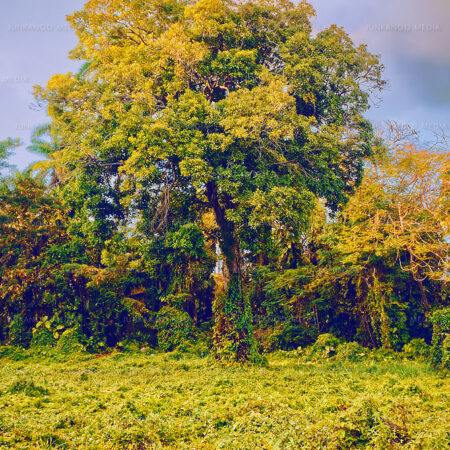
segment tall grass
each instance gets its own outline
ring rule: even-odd
[[[449,381],[431,370],[425,365],[416,361],[304,362],[299,358],[276,355],[269,356],[269,367],[222,367],[209,358],[201,359],[176,353],[152,354],[148,351],[128,354],[116,353],[101,357],[82,355],[67,357],[63,360],[51,355],[22,354],[22,359],[4,355],[0,362],[0,444],[6,448],[133,449],[214,449],[218,448],[237,449],[358,448],[446,448],[449,442]]]

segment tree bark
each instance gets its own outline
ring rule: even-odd
[[[239,243],[235,235],[235,227],[233,223],[227,220],[225,207],[220,204],[217,191],[217,185],[213,182],[207,182],[206,193],[210,205],[214,213],[215,219],[220,231],[220,240],[219,245],[224,258],[224,276],[225,290],[228,286],[232,276],[241,276],[241,260]]]
[[[244,298],[242,286],[242,261],[239,244],[236,234],[235,225],[226,218],[226,206],[220,203],[216,183],[208,182],[206,188],[206,195],[215,217],[216,222],[220,230],[220,246],[224,261],[224,295],[214,299],[214,344],[217,357],[224,362],[243,362],[251,360],[254,354],[254,345],[252,337],[252,327],[251,307],[248,300]],[[231,208],[231,201],[227,206]],[[224,202],[229,201],[225,197]]]
[[[426,311],[430,311],[431,309],[430,305],[428,301],[425,289],[421,280],[418,280],[418,282],[421,298],[422,303],[426,310]]]

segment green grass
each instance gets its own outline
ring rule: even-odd
[[[221,367],[209,358],[200,359],[176,354],[139,353],[129,354],[116,353],[100,357],[81,355],[60,359],[49,356],[4,356],[0,361],[0,447],[30,449],[43,448],[140,449],[153,448],[190,449],[236,449],[405,448],[441,449],[449,444],[449,382],[422,363],[410,361],[398,362],[393,361],[350,363],[331,362],[305,363],[296,357],[271,355],[267,368],[249,367]]]

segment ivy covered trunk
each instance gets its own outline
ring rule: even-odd
[[[441,370],[450,370],[450,307],[449,307],[435,311],[432,317],[433,331],[431,357],[431,362],[434,367]]]
[[[216,222],[220,230],[220,246],[224,261],[224,293],[215,297],[213,306],[214,318],[214,330],[213,339],[216,357],[224,362],[244,362],[248,361],[257,362],[258,357],[255,348],[252,332],[252,314],[250,302],[243,293],[242,278],[242,259],[234,224],[227,219],[225,207],[219,201],[216,184],[210,181],[207,186],[207,196],[214,213]]]

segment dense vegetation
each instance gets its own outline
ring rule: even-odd
[[[201,0],[195,3],[171,0],[91,1],[69,18],[80,40],[71,57],[84,63],[78,73],[52,76],[46,87],[36,87],[36,98],[47,107],[50,123],[36,130],[31,148],[47,157],[30,171],[2,177],[0,188],[0,341],[25,348],[39,346],[66,348],[75,335],[80,349],[96,352],[133,343],[166,351],[189,350],[202,357],[212,351],[220,361],[265,363],[265,354],[277,350],[291,350],[313,344],[325,334],[355,346],[429,353],[435,367],[447,368],[450,360],[448,295],[449,153],[445,138],[439,148],[423,148],[392,126],[381,135],[364,117],[372,96],[384,86],[381,63],[363,46],[355,46],[343,29],[333,26],[314,35],[311,27],[312,7],[306,2]],[[0,144],[0,168],[4,168],[16,141],[9,139]]]

